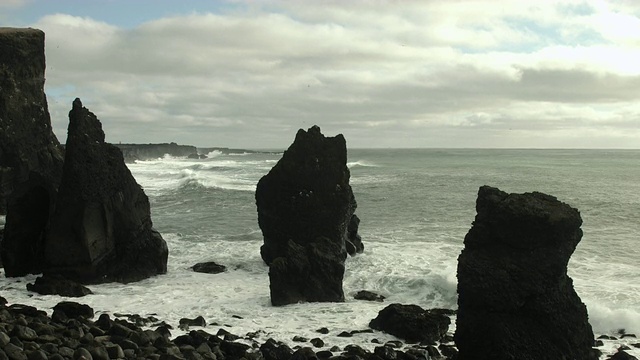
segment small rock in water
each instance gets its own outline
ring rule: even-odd
[[[313,338],[315,339],[311,339],[310,342],[314,347],[319,348],[323,347],[325,344],[323,340],[319,338]]]
[[[339,337],[351,337],[354,335],[349,332],[345,331],[344,331],[340,333],[336,336]]]
[[[620,337],[623,338],[636,338],[636,335],[634,334],[624,334]]]
[[[224,265],[220,265],[214,262],[204,262],[202,263],[198,263],[193,266],[192,267],[193,271],[203,273],[215,274],[224,272],[226,271],[226,267]]]
[[[292,341],[297,342],[307,342],[308,340],[307,338],[300,336],[294,336],[292,340]]]
[[[357,292],[354,297],[356,300],[360,300],[371,301],[382,302],[386,298],[383,296],[366,290],[362,290],[358,292]]]
[[[315,331],[322,334],[328,334],[329,332],[328,328],[324,327],[321,328]]]

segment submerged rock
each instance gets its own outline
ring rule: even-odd
[[[44,32],[34,29],[0,28],[0,214],[6,213],[6,222],[4,236],[0,251],[4,266],[6,276],[12,277],[41,272],[43,263],[43,241],[50,215],[55,204],[56,190],[61,179],[63,158],[62,151],[52,130],[46,97],[44,92],[45,70]]]
[[[274,167],[257,183],[256,200],[259,224],[264,238],[264,244],[261,248],[262,259],[270,266],[269,274],[272,305],[282,305],[307,301],[345,301],[342,285],[346,255],[346,242],[349,236],[348,227],[356,207],[356,202],[349,182],[350,172],[346,165],[347,156],[346,143],[343,136],[327,137],[321,134],[319,127],[315,126],[306,131],[299,130],[293,143]]]
[[[580,215],[577,210],[551,196],[540,193],[508,194],[492,187],[482,186],[479,191],[476,207],[477,213],[474,223],[464,240],[465,247],[459,257],[458,270],[458,312],[455,337],[460,360],[505,359],[535,360],[548,359],[592,359],[593,332],[588,320],[586,308],[574,290],[572,280],[567,274],[567,264],[582,236]]]
[[[411,343],[422,342],[430,344],[440,340],[447,332],[451,322],[450,318],[438,311],[433,312],[424,309],[416,305],[404,305],[395,303],[388,306],[379,312],[378,316],[370,322],[369,326],[373,329],[380,330],[396,336],[403,339]]]
[[[157,231],[153,230],[148,199],[127,168],[119,149],[105,142],[101,124],[94,114],[82,106],[80,99],[76,99],[69,114],[70,121],[69,125],[63,176],[59,191],[58,200],[45,247],[45,256],[49,271],[62,274],[72,279],[84,282],[99,282],[110,281],[131,282],[166,272],[168,251],[166,243]]]

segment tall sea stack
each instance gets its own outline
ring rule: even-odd
[[[344,271],[344,262],[347,256],[346,242],[355,234],[348,231],[356,206],[356,202],[349,181],[350,173],[346,164],[347,158],[346,142],[343,136],[325,137],[315,125],[307,131],[299,130],[293,143],[274,167],[258,183],[256,193],[259,225],[263,233],[264,243],[261,249],[262,258],[270,267],[269,273],[272,305],[282,305],[307,301],[345,301],[342,286]]]
[[[46,227],[55,204],[57,186],[61,180],[63,157],[59,143],[52,131],[46,96],[44,92],[45,70],[44,33],[40,30],[32,29],[0,28],[0,213],[6,202],[6,224],[0,252],[3,260],[6,276],[21,276],[42,271],[43,257],[43,244]]]
[[[101,124],[94,114],[83,106],[80,99],[76,99],[69,114],[69,124],[63,175],[58,195],[58,201],[46,241],[45,256],[49,272],[58,273],[83,282],[98,282],[111,281],[130,282],[167,272],[167,245],[158,232],[153,230],[148,199],[125,165],[122,153],[118,148],[104,141],[105,136]]]
[[[567,274],[567,264],[582,236],[580,214],[577,210],[551,196],[540,193],[508,194],[492,187],[482,186],[479,191],[476,206],[477,214],[474,222],[464,241],[465,247],[459,257],[458,270],[458,311],[455,338],[460,360],[517,360],[597,359],[592,353],[594,338],[585,306],[574,290],[572,280]]]

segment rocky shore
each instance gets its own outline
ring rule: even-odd
[[[289,339],[297,345],[290,346],[283,342],[270,338],[260,343],[256,339],[265,334],[260,330],[241,335],[232,333],[222,328],[215,329],[217,324],[209,324],[200,316],[193,319],[183,318],[176,324],[168,324],[154,316],[145,317],[134,314],[114,314],[113,318],[105,313],[97,315],[91,307],[75,302],[63,301],[54,306],[51,314],[31,306],[9,303],[0,296],[0,359],[26,360],[71,359],[199,359],[231,360],[235,359],[258,360],[320,359],[383,360],[452,359],[458,354],[452,343],[452,335],[446,333],[450,320],[443,310],[424,310],[417,307],[392,304],[380,313],[372,322],[376,328],[387,326],[410,334],[427,327],[432,338],[414,338],[412,344],[406,344],[401,341],[372,341],[375,345],[372,351],[357,345],[348,345],[343,348],[326,344],[322,337],[331,331],[326,328],[316,329],[318,336],[311,339],[300,336]],[[373,328],[340,333],[339,337],[351,337],[356,333],[367,332],[374,333]]]

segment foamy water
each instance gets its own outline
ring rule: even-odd
[[[292,336],[321,337],[328,347],[355,343],[372,350],[371,339],[389,340],[394,338],[383,333],[357,334],[350,338],[336,337],[340,332],[366,329],[379,310],[393,302],[432,307],[456,308],[456,266],[463,239],[475,215],[475,200],[478,187],[487,184],[509,192],[544,191],[581,210],[585,235],[568,266],[578,293],[588,308],[590,320],[596,334],[616,334],[619,329],[640,334],[640,287],[638,283],[638,251],[635,245],[640,228],[637,213],[640,208],[640,186],[635,181],[640,175],[640,153],[618,153],[509,151],[421,150],[408,151],[352,150],[349,155],[351,182],[357,201],[365,252],[347,260],[344,282],[346,302],[323,304],[313,303],[274,307],[270,305],[268,271],[258,252],[263,239],[258,227],[254,196],[256,182],[279,160],[280,155],[266,154],[227,155],[212,153],[208,159],[198,160],[167,157],[128,165],[150,198],[154,224],[167,241],[170,250],[168,274],[132,284],[107,284],[91,286],[95,294],[81,299],[99,312],[151,314],[176,326],[180,318],[202,315],[211,324],[206,329],[214,333],[221,327],[235,334],[263,331],[258,339],[265,340],[270,337],[292,344]],[[63,298],[56,296],[43,296],[26,292],[24,284],[36,278],[1,279],[0,290],[9,301],[49,309]],[[227,266],[228,272],[213,275],[195,273],[188,268],[201,261],[214,261]],[[353,300],[353,294],[365,288],[388,297],[384,304]],[[610,353],[622,343],[638,343],[634,338],[607,343],[600,350]],[[330,328],[330,335],[321,335],[314,331],[321,327]],[[635,347],[630,353],[640,355]]]

